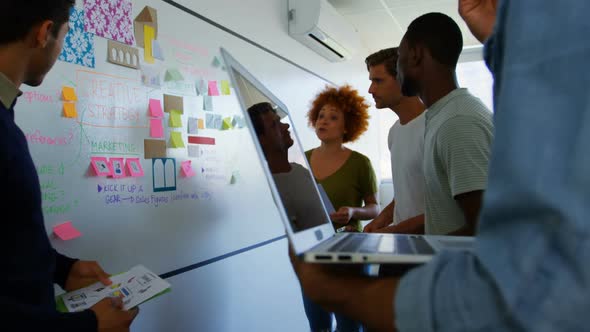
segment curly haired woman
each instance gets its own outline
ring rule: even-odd
[[[327,87],[316,96],[307,115],[310,126],[314,128],[317,136],[321,142],[319,147],[306,151],[306,155],[317,183],[322,185],[336,211],[330,215],[334,228],[349,231],[362,231],[362,226],[360,220],[366,220],[374,218],[378,215],[379,211],[376,195],[377,189],[375,173],[368,157],[344,146],[345,143],[354,142],[368,129],[368,105],[360,94],[347,84],[341,87]],[[312,331],[318,331],[331,330],[331,314],[325,311],[304,297],[305,309]],[[361,324],[336,314],[337,327],[338,331],[361,331]]]

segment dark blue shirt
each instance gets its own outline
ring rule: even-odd
[[[14,120],[14,102],[9,110],[0,101],[0,210],[4,215],[2,224],[3,236],[0,242],[0,251],[4,258],[2,271],[0,275],[0,309],[3,325],[13,326],[20,331],[97,331],[97,322],[95,314],[89,310],[78,313],[61,313],[57,311],[54,294],[54,282],[64,287],[69,271],[76,260],[57,253],[52,247],[48,239],[44,223],[40,185],[36,169],[30,154],[25,136]]]

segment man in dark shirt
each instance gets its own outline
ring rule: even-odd
[[[56,310],[54,291],[54,282],[69,291],[100,281],[107,285],[111,283],[108,276],[96,262],[73,259],[57,253],[48,240],[43,218],[41,193],[39,180],[23,133],[14,121],[14,106],[20,93],[19,88],[22,83],[32,86],[40,85],[61,51],[68,28],[69,11],[75,0],[1,0],[0,5],[0,203],[0,212],[15,211],[15,220],[1,224],[6,235],[0,242],[3,269],[0,278],[0,310],[3,324],[21,331],[126,331],[137,314],[138,310],[123,311],[121,299],[104,299],[88,310],[76,313],[61,313]]]

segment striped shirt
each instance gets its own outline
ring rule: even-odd
[[[465,88],[460,88],[453,91],[435,103],[427,110],[424,149],[425,203],[425,234],[443,235],[455,231],[466,225],[465,217],[462,210],[455,199],[457,195],[474,191],[485,190],[487,184],[488,166],[493,134],[492,112],[478,98],[473,96]]]

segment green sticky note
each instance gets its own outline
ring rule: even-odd
[[[182,127],[182,123],[181,116],[182,112],[178,110],[170,110],[169,114],[170,114],[169,122],[169,126],[175,128]]]
[[[173,148],[181,148],[185,147],[182,137],[181,133],[176,131],[172,131],[170,137],[171,144]]]
[[[232,119],[231,117],[227,117],[223,119],[222,128],[222,130],[232,129],[233,127],[232,123]]]
[[[217,57],[218,56],[215,56],[212,62],[212,65],[217,68],[218,67],[222,64],[221,63]]]
[[[229,81],[225,80],[222,80],[221,83],[221,89],[222,95],[230,95],[230,88]]]
[[[178,69],[172,68],[166,71],[164,80],[167,81],[182,81],[185,79],[184,78]]]

